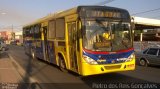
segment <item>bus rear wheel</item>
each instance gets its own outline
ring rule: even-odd
[[[3,46],[2,51],[5,51],[5,48]]]
[[[59,67],[62,72],[68,72],[66,68],[66,66],[65,62],[63,58],[59,56]]]

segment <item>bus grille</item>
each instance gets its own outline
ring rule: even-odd
[[[114,65],[112,66],[105,66],[103,67],[107,70],[118,69],[122,68],[121,67],[121,65]]]

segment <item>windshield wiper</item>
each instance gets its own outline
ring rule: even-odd
[[[100,26],[100,27],[106,31],[107,28],[108,26],[109,28],[109,24],[108,23],[107,27],[102,23],[102,20],[97,19],[95,20]]]

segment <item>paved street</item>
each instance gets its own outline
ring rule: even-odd
[[[25,82],[29,83],[33,83],[40,84],[46,87],[52,87],[53,89],[61,86],[56,86],[56,84],[60,84],[64,85],[60,87],[62,88],[62,89],[67,86],[67,87],[74,85],[75,85],[75,87],[80,89],[85,88],[93,88],[93,84],[96,83],[96,84],[103,83],[160,83],[159,74],[160,76],[160,67],[156,66],[144,67],[140,66],[136,66],[136,70],[134,71],[121,72],[117,73],[113,73],[97,75],[92,76],[82,77],[76,74],[71,72],[67,73],[62,72],[55,66],[40,60],[33,60],[28,56],[24,53],[23,47],[12,45],[13,46],[9,46],[9,50],[7,52],[12,60],[15,62],[18,68],[17,70]],[[76,87],[76,85],[78,85],[81,87]],[[64,86],[65,84],[66,86]]]

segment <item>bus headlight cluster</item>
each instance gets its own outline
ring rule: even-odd
[[[132,61],[134,59],[135,55],[133,52],[127,59],[126,62]]]
[[[85,55],[83,55],[84,60],[88,63],[91,64],[98,64],[95,60]]]
[[[116,60],[119,62],[124,62],[129,58],[120,58]]]
[[[133,53],[127,58],[120,58],[116,60],[119,62],[129,62],[133,60],[135,56],[135,54]]]

